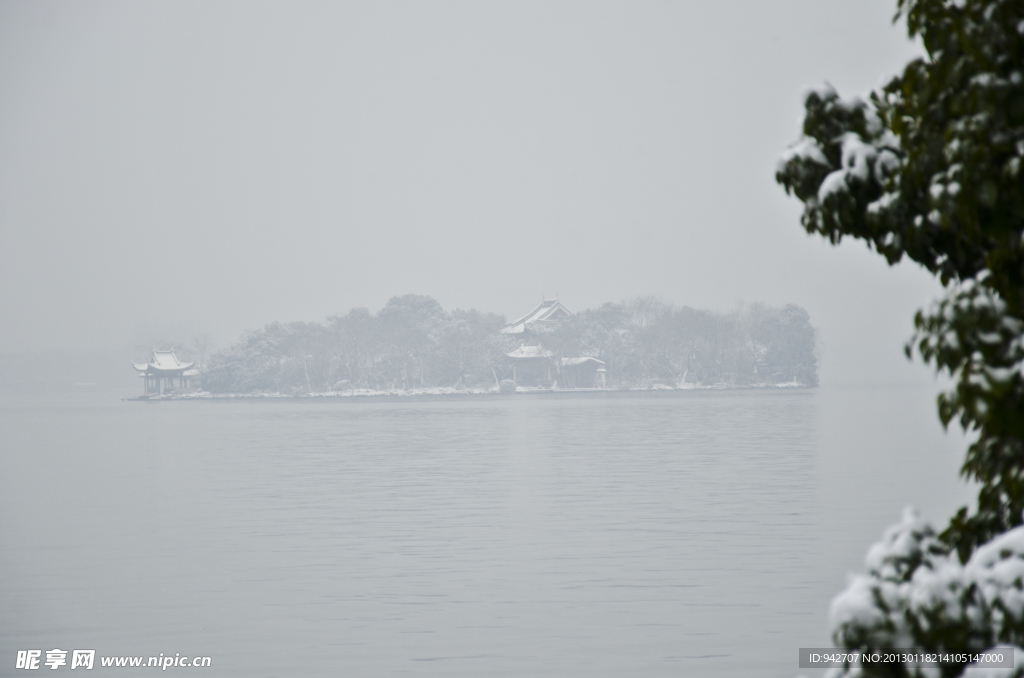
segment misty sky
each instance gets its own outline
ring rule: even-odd
[[[799,226],[800,205],[773,182],[776,157],[799,134],[803,89],[827,80],[848,96],[876,87],[920,51],[891,20],[895,0],[813,0],[729,2],[246,2],[0,2],[0,352],[127,346],[140,327],[163,323],[194,333],[208,331],[221,347],[246,330],[274,320],[318,320],[358,305],[377,310],[391,295],[431,294],[447,308],[474,307],[516,317],[555,293],[573,310],[651,293],[675,303],[728,311],[740,302],[797,303],[808,309],[824,343],[823,382],[927,379],[924,367],[908,365],[901,354],[914,310],[938,294],[939,286],[910,263],[891,270],[860,242],[832,248]]]

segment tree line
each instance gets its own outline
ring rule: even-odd
[[[409,294],[392,298],[376,315],[361,307],[319,322],[271,323],[244,336],[238,343],[211,355],[203,370],[203,388],[213,392],[239,392],[318,393],[359,388],[382,390],[451,387],[490,389],[512,376],[512,360],[507,357],[524,339],[501,333],[505,317],[474,310],[445,311],[432,297]],[[562,357],[591,356],[606,362],[609,387],[671,387],[756,386],[795,383],[817,386],[815,331],[805,310],[792,304],[781,308],[755,304],[727,314],[676,306],[650,298],[641,298],[583,311],[565,319],[526,343],[538,343],[551,353],[554,371],[559,371]]]

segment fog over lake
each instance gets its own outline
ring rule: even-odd
[[[891,0],[713,4],[684,2],[362,3],[0,2],[0,145],[0,353],[132,348],[159,339],[188,340],[206,331],[220,348],[270,321],[316,320],[357,307],[379,310],[393,295],[431,295],[447,309],[474,308],[515,318],[556,294],[574,311],[650,294],[681,305],[727,312],[741,302],[801,305],[819,329],[825,353],[823,381],[918,380],[925,370],[908,367],[898,348],[910,332],[912,313],[939,292],[930,277],[909,264],[890,269],[857,242],[834,248],[803,233],[799,205],[773,181],[777,158],[799,132],[803,90],[827,81],[851,97],[877,86],[920,51],[891,20]]]
[[[209,655],[212,675],[796,676],[798,647],[829,646],[828,606],[873,543],[909,504],[938,526],[973,495],[957,475],[966,443],[959,431],[942,432],[934,397],[945,384],[902,354],[917,311],[943,289],[909,262],[891,267],[860,243],[830,245],[803,232],[799,205],[774,182],[777,157],[800,132],[802,92],[827,80],[846,96],[866,93],[920,53],[888,0],[761,2],[88,2],[0,0],[0,577],[0,675],[10,675],[19,650],[85,649],[99,656]],[[197,372],[188,389],[226,397],[132,401],[153,386],[132,368],[171,346]],[[507,323],[556,298],[578,319],[559,344],[502,333]],[[407,351],[387,313],[405,299],[408,318],[431,307],[430,355]],[[666,349],[695,319],[705,323],[692,337],[722,347],[690,362]],[[631,310],[645,303],[678,320],[655,347]],[[471,327],[474,357],[443,331]],[[363,334],[343,356],[339,336],[366,319]],[[750,318],[784,327],[773,335]]]

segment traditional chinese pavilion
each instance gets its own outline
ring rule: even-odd
[[[555,365],[552,353],[539,346],[529,346],[523,345],[506,356],[511,359],[513,371],[513,381],[520,385],[529,386],[550,386],[557,374],[553,369]]]
[[[141,364],[133,363],[134,368],[140,373],[140,377],[144,379],[144,391],[145,395],[165,393],[174,389],[174,380],[178,379],[178,387],[182,390],[187,390],[189,378],[199,375],[194,368],[196,362],[182,363],[176,356],[173,350],[159,350],[154,348],[150,360],[146,363]]]
[[[565,358],[561,359],[563,382],[566,388],[606,388],[606,379],[607,371],[605,362],[593,357],[582,356]]]
[[[571,316],[571,312],[557,299],[544,301],[527,315],[508,324],[500,331],[504,334],[517,336],[524,341],[518,349],[506,354],[512,363],[514,381],[519,385],[549,388],[559,384],[564,388],[606,388],[606,364],[597,358],[586,356],[556,358],[554,354],[543,347],[543,336],[554,329],[560,321]]]
[[[552,300],[543,300],[540,305],[528,314],[508,324],[500,331],[504,334],[518,335],[525,339],[533,338],[546,332],[553,328],[559,320],[570,317],[572,314],[557,298]]]

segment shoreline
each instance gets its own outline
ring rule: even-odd
[[[706,386],[689,384],[683,387],[674,387],[663,385],[648,387],[610,388],[582,388],[572,389],[533,387],[517,387],[515,393],[503,394],[496,388],[486,389],[470,389],[451,387],[440,387],[417,389],[394,389],[390,390],[356,389],[301,394],[267,393],[214,393],[203,391],[154,395],[120,396],[121,401],[208,400],[243,400],[272,399],[277,400],[330,399],[415,398],[447,396],[510,396],[525,394],[599,394],[691,392],[696,391],[805,389],[816,387],[795,382],[786,383],[733,386],[723,384]]]

